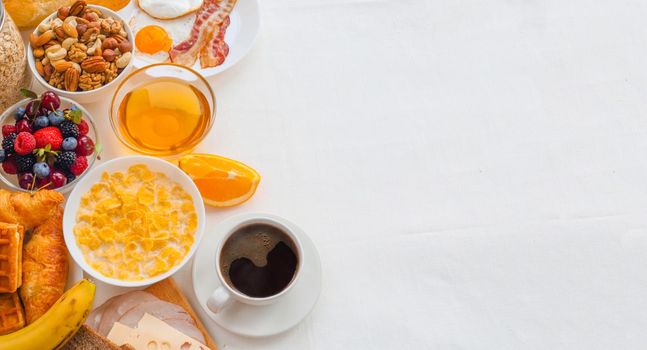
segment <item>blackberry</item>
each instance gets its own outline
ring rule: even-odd
[[[59,126],[63,138],[73,137],[76,138],[79,136],[79,130],[78,125],[68,120],[62,122]]]
[[[66,172],[65,175],[67,179],[67,183],[70,183],[76,179],[76,176],[70,172]]]
[[[68,171],[71,165],[75,162],[76,158],[76,153],[72,151],[64,151],[58,155],[55,163],[55,167],[66,172]]]
[[[19,173],[28,172],[32,172],[32,168],[36,162],[35,157],[32,155],[26,155],[24,156],[15,154],[14,159]]]
[[[14,153],[14,148],[13,148],[15,141],[17,137],[17,133],[10,133],[6,136],[5,136],[2,142],[2,149],[4,149],[6,154],[8,155]]]

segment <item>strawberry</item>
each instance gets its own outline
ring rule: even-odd
[[[9,156],[2,164],[2,169],[8,174],[17,174],[17,166],[13,157],[14,156]]]
[[[33,135],[28,132],[20,132],[17,136],[14,145],[14,150],[17,154],[22,155],[26,155],[30,154],[35,149],[36,145],[36,141]]]
[[[89,127],[86,121],[85,120],[81,120],[79,124],[78,123],[79,135],[87,135],[87,134],[89,131]]]
[[[85,156],[78,156],[75,161],[70,167],[70,172],[76,176],[80,175],[88,168],[88,164],[87,159]]]
[[[47,144],[51,145],[51,150],[60,150],[63,139],[62,135],[60,131],[57,127],[45,127],[35,132],[33,135],[36,141],[36,148],[44,148]]]
[[[2,128],[2,134],[5,138],[8,134],[12,133],[15,133],[16,131],[16,126],[14,125],[3,125]]]

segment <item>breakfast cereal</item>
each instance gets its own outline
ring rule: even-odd
[[[197,215],[192,198],[181,186],[170,179],[164,174],[150,171],[145,165],[136,165],[129,168],[127,172],[104,173],[101,180],[92,186],[89,191],[82,196],[74,230],[75,237],[87,263],[93,268],[108,277],[129,281],[143,280],[165,273],[181,262],[190,250],[194,242],[197,225]]]

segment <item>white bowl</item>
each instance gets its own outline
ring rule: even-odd
[[[59,95],[72,99],[79,103],[88,103],[95,102],[107,96],[104,93],[114,90],[121,80],[123,80],[133,66],[133,58],[116,78],[109,83],[97,89],[88,91],[82,91],[72,92],[56,88],[48,83],[37,71],[35,67],[35,59],[31,45],[27,45],[28,49],[27,55],[28,61],[28,65],[32,74],[35,78],[45,89],[54,91]],[[115,12],[105,7],[93,5],[87,5],[87,7],[99,9],[105,14],[121,20],[126,31],[128,38],[132,45],[133,57],[135,56],[135,52],[134,35],[127,21]],[[58,15],[56,11],[42,21],[41,24],[49,21]],[[38,33],[38,27],[35,28],[34,33]]]
[[[68,198],[65,208],[63,222],[64,238],[71,256],[82,269],[96,279],[108,284],[123,287],[138,287],[152,284],[171,276],[186,264],[192,257],[200,243],[205,229],[205,210],[203,201],[199,191],[189,176],[177,167],[169,162],[156,158],[144,156],[128,156],[113,159],[93,168],[78,182]],[[82,252],[77,244],[73,229],[76,223],[76,217],[81,198],[92,186],[100,180],[103,172],[127,171],[129,167],[138,164],[145,164],[151,171],[164,173],[173,181],[177,183],[192,197],[198,219],[198,224],[193,245],[182,261],[167,272],[146,280],[136,281],[126,281],[105,276],[87,264]]]

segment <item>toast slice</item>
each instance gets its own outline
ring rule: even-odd
[[[83,325],[70,341],[61,350],[136,350],[129,345],[118,346],[106,338],[99,334],[89,326]]]

